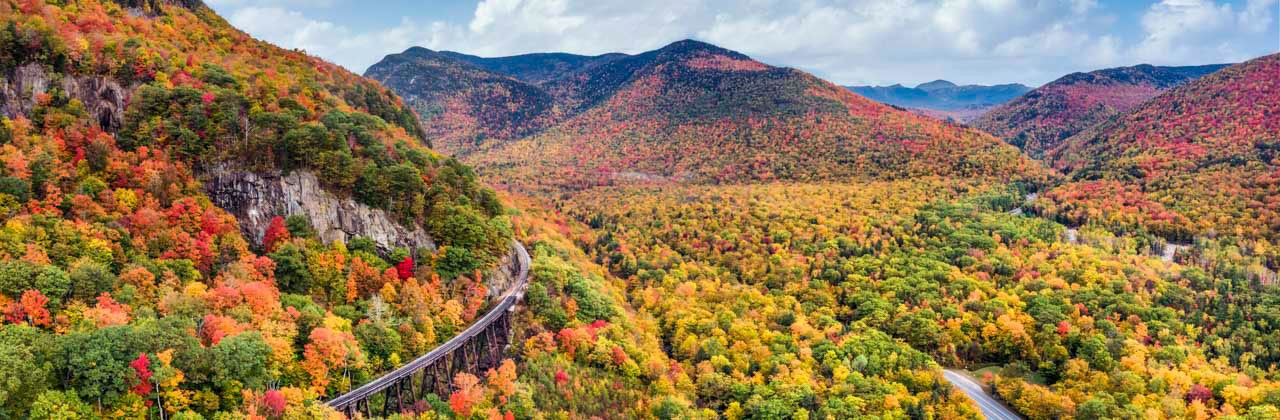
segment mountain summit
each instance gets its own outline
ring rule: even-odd
[[[419,47],[412,47],[400,54],[389,55],[366,70],[366,76],[379,81],[388,86],[395,86],[402,96],[422,117],[427,136],[445,150],[488,138],[510,139],[533,133],[562,119],[556,100],[544,89],[533,83],[487,69],[483,62],[477,63],[458,53],[438,52]]]
[[[926,91],[933,91],[937,90],[954,88],[959,86],[949,81],[939,79],[934,81],[921,84],[915,88]]]

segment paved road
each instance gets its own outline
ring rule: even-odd
[[[1020,416],[986,393],[981,386],[966,375],[949,369],[944,371],[944,378],[946,379],[976,402],[985,418],[991,420],[1021,420]]]

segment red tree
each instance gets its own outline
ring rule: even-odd
[[[268,416],[273,417],[278,417],[282,415],[286,407],[287,402],[282,392],[275,389],[267,390],[262,398],[262,404],[266,409]]]
[[[276,248],[280,243],[290,240],[290,235],[285,225],[283,217],[279,216],[275,216],[270,222],[264,234],[263,241],[263,245],[267,252],[274,252]]]
[[[404,257],[406,258],[396,265],[397,274],[400,280],[405,280],[411,277],[413,277],[414,263],[413,259],[410,257]]]
[[[449,398],[449,405],[452,410],[461,417],[466,418],[471,415],[472,408],[484,398],[483,392],[483,388],[479,386],[479,380],[476,376],[466,373],[458,373],[454,379],[454,386],[456,391],[451,394]]]
[[[6,321],[17,324],[18,323],[22,323],[27,318],[20,301],[16,301],[14,302],[9,302],[4,309],[4,313]]]
[[[149,360],[144,352],[136,359],[128,364],[134,369],[138,376],[140,383],[132,388],[131,391],[140,396],[145,396],[150,393],[151,389],[150,379],[153,374],[149,369]]]
[[[37,290],[27,290],[21,297],[21,303],[22,309],[25,313],[27,321],[36,326],[47,326],[51,324],[51,318],[46,306],[50,300]]]
[[[1206,403],[1213,399],[1213,391],[1201,384],[1193,384],[1185,395],[1188,402],[1199,400]]]

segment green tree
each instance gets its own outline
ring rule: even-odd
[[[111,291],[117,281],[116,276],[111,272],[110,268],[100,263],[86,258],[78,261],[72,265],[68,282],[70,286],[72,297],[85,301],[90,301],[102,293]]]
[[[51,365],[44,356],[50,353],[53,342],[50,336],[35,328],[19,324],[11,324],[0,327],[0,418],[20,418],[28,411],[32,403],[49,386]]]
[[[68,420],[91,419],[96,417],[91,407],[80,399],[74,391],[65,392],[52,390],[43,393],[31,404],[30,419],[35,420]]]
[[[1079,352],[1080,356],[1093,368],[1105,372],[1109,372],[1114,366],[1114,359],[1107,348],[1105,339],[1100,335],[1095,334],[1084,341],[1081,345]]]
[[[316,238],[316,233],[311,222],[307,216],[303,214],[293,214],[285,218],[285,225],[291,236],[299,238]]]
[[[374,322],[362,322],[354,328],[354,335],[360,344],[361,348],[370,359],[383,363],[385,368],[395,368],[388,363],[392,354],[399,354],[403,352],[403,347],[401,337],[396,331],[388,326]]]
[[[306,294],[310,292],[312,285],[312,281],[305,254],[302,249],[292,243],[285,243],[268,256],[276,263],[275,277],[281,291],[288,293]]]
[[[457,277],[462,274],[468,274],[481,267],[482,263],[480,261],[470,249],[451,246],[445,249],[443,257],[436,262],[435,269],[444,279],[452,279]]]
[[[237,334],[222,340],[210,349],[214,384],[223,384],[235,380],[241,382],[246,389],[263,390],[271,379],[268,369],[267,362],[271,354],[271,348],[259,332],[254,331]]]

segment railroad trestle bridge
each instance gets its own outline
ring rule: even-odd
[[[446,399],[449,394],[452,380],[457,373],[464,372],[479,375],[501,363],[506,349],[510,342],[512,317],[528,283],[531,258],[522,244],[513,241],[512,252],[498,269],[508,271],[492,278],[506,280],[488,286],[503,292],[495,296],[493,306],[470,326],[444,343],[399,368],[346,393],[326,401],[327,405],[352,418],[358,413],[366,417],[385,416],[406,411],[418,401],[433,393]],[[382,396],[380,404],[374,402],[380,394]]]

